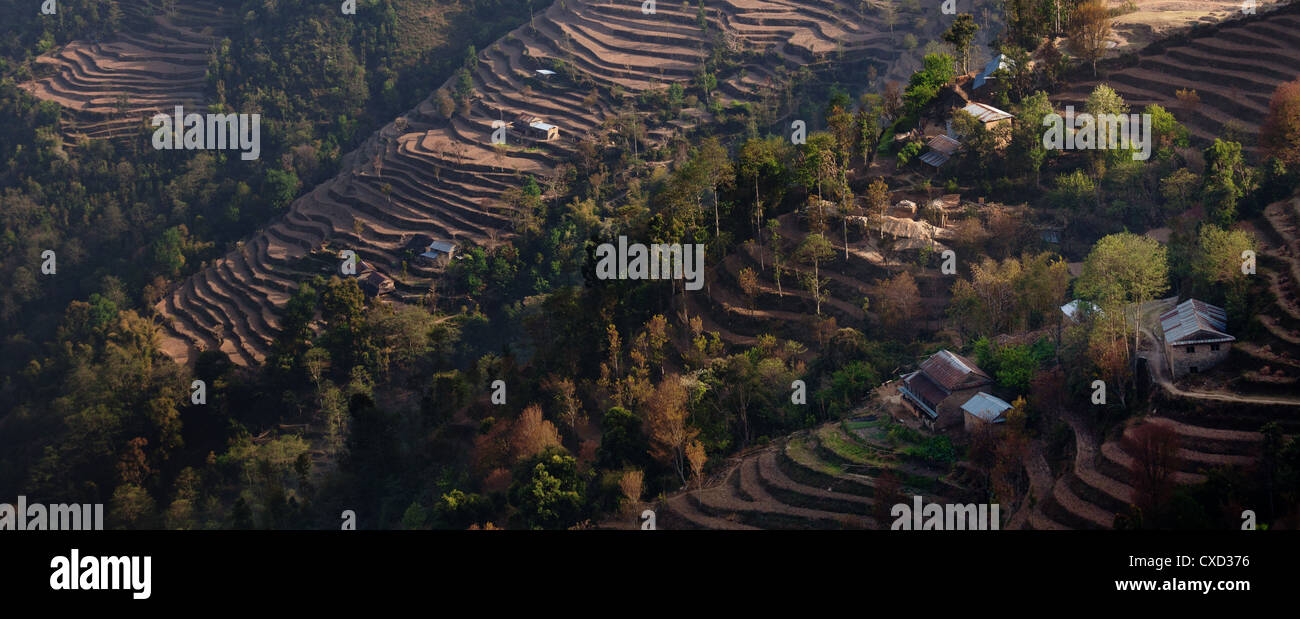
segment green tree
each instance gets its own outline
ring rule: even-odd
[[[970,14],[963,13],[958,15],[948,29],[942,34],[942,40],[953,45],[963,74],[969,72],[969,60],[971,53],[971,46],[979,27]]]

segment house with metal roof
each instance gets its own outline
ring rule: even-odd
[[[1189,299],[1160,316],[1163,345],[1168,369],[1175,378],[1204,371],[1218,364],[1229,354],[1232,343],[1236,338],[1226,332],[1227,324],[1226,312],[1222,308],[1194,299]]]
[[[1007,421],[1005,415],[1013,406],[1002,399],[981,390],[960,406],[963,412],[964,428],[969,433],[978,430],[991,424],[1003,424]]]
[[[1009,69],[1013,66],[1008,57],[1003,54],[999,54],[986,64],[982,71],[973,79],[972,90],[976,90],[984,86],[990,79],[994,79],[994,73],[1001,69]]]
[[[978,393],[982,387],[992,384],[992,379],[969,359],[947,350],[941,350],[924,361],[917,370],[902,377],[899,389],[904,401],[908,403],[921,422],[932,430],[942,431],[962,423],[963,413],[960,407]]]
[[[1069,320],[1073,322],[1079,322],[1083,317],[1100,311],[1100,308],[1091,302],[1075,299],[1063,305],[1059,308],[1063,315]]]
[[[933,167],[938,168],[945,164],[961,147],[961,143],[952,137],[942,134],[932,137],[927,146],[931,149],[922,155],[919,160],[928,164]]]
[[[986,128],[991,128],[997,124],[1008,121],[1013,118],[1013,115],[990,105],[983,103],[975,102],[971,102],[961,109],[970,114],[984,124]]]

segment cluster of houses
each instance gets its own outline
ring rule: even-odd
[[[918,420],[931,431],[944,432],[960,425],[968,434],[986,424],[1003,424],[1012,405],[992,393],[994,380],[967,357],[946,350],[941,350],[922,362],[918,369],[902,376],[897,390]],[[1189,299],[1160,316],[1162,345],[1168,370],[1175,378],[1204,371],[1224,360],[1236,338],[1226,332],[1226,314],[1223,309],[1196,299]],[[1064,316],[1072,321],[1079,321],[1101,309],[1085,301],[1075,300],[1060,307]]]
[[[418,235],[406,244],[405,249],[414,253],[417,263],[434,268],[444,267],[456,256],[459,246],[451,241],[441,240],[425,235]],[[359,286],[365,295],[372,298],[379,298],[394,291],[396,287],[393,280],[367,262],[363,260],[358,262],[356,274]]]
[[[961,137],[952,127],[952,119],[948,118],[942,132],[929,137],[927,144],[929,150],[920,156],[919,160],[936,169],[940,168],[962,148]],[[973,116],[982,123],[986,129],[991,130],[1003,124],[1010,123],[1014,117],[1011,113],[1004,111],[986,103],[972,101],[960,87],[953,87],[957,100],[954,108],[961,104],[960,110]],[[986,86],[990,81],[998,79],[995,74],[999,71],[1011,68],[1010,60],[1004,55],[998,53],[971,82],[971,91],[976,91]]]

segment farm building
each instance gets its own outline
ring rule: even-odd
[[[1100,311],[1096,305],[1089,302],[1076,299],[1070,302],[1060,306],[1060,310],[1066,319],[1073,322],[1078,322],[1084,317],[1090,314]]]
[[[933,167],[938,168],[945,164],[960,148],[961,145],[959,141],[947,135],[940,134],[932,138],[928,143],[930,150],[921,156],[919,160]]]
[[[512,124],[512,130],[518,134],[526,138],[538,141],[549,141],[558,138],[558,127],[552,124],[545,122],[543,119],[526,115],[519,115]]]
[[[918,370],[904,376],[898,389],[904,400],[909,403],[920,421],[932,430],[941,431],[963,423],[962,405],[979,393],[981,388],[992,383],[992,379],[969,360],[947,350],[942,350],[925,360]]]
[[[358,284],[364,294],[370,297],[378,297],[393,291],[395,287],[394,282],[388,277],[378,271],[371,265],[363,260],[358,262],[356,275]]]
[[[416,254],[417,258],[428,262],[434,265],[444,265],[454,257],[459,248],[455,243],[444,240],[438,240],[426,235],[418,235],[406,244],[406,249]]]
[[[983,124],[986,129],[991,130],[1000,125],[1011,121],[1014,115],[987,104],[975,102],[970,102],[962,110],[972,115]]]
[[[1001,69],[1010,69],[1012,65],[1009,59],[1003,54],[999,54],[986,64],[983,70],[973,79],[972,90],[977,90],[985,85],[989,80],[994,79],[994,73]]]
[[[963,412],[964,430],[969,433],[978,430],[982,424],[1003,424],[1007,421],[1005,415],[1012,407],[1008,402],[982,391],[974,395],[960,407]]]
[[[371,271],[363,275],[358,276],[359,285],[364,294],[370,297],[378,297],[394,291],[395,285],[392,279],[372,269]]]
[[[1188,299],[1160,317],[1165,355],[1171,375],[1175,378],[1209,369],[1227,357],[1235,337],[1226,333],[1226,314],[1223,309],[1195,299]]]

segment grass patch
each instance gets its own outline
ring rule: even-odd
[[[817,457],[813,450],[807,443],[806,439],[802,437],[796,437],[787,442],[786,451],[790,458],[802,465],[823,473],[836,476],[844,474],[843,468],[835,464],[826,462]]]
[[[818,437],[823,445],[833,453],[842,458],[852,462],[864,464],[876,464],[876,453],[869,448],[852,440],[844,434],[837,431],[834,426],[828,425],[818,430]]]

